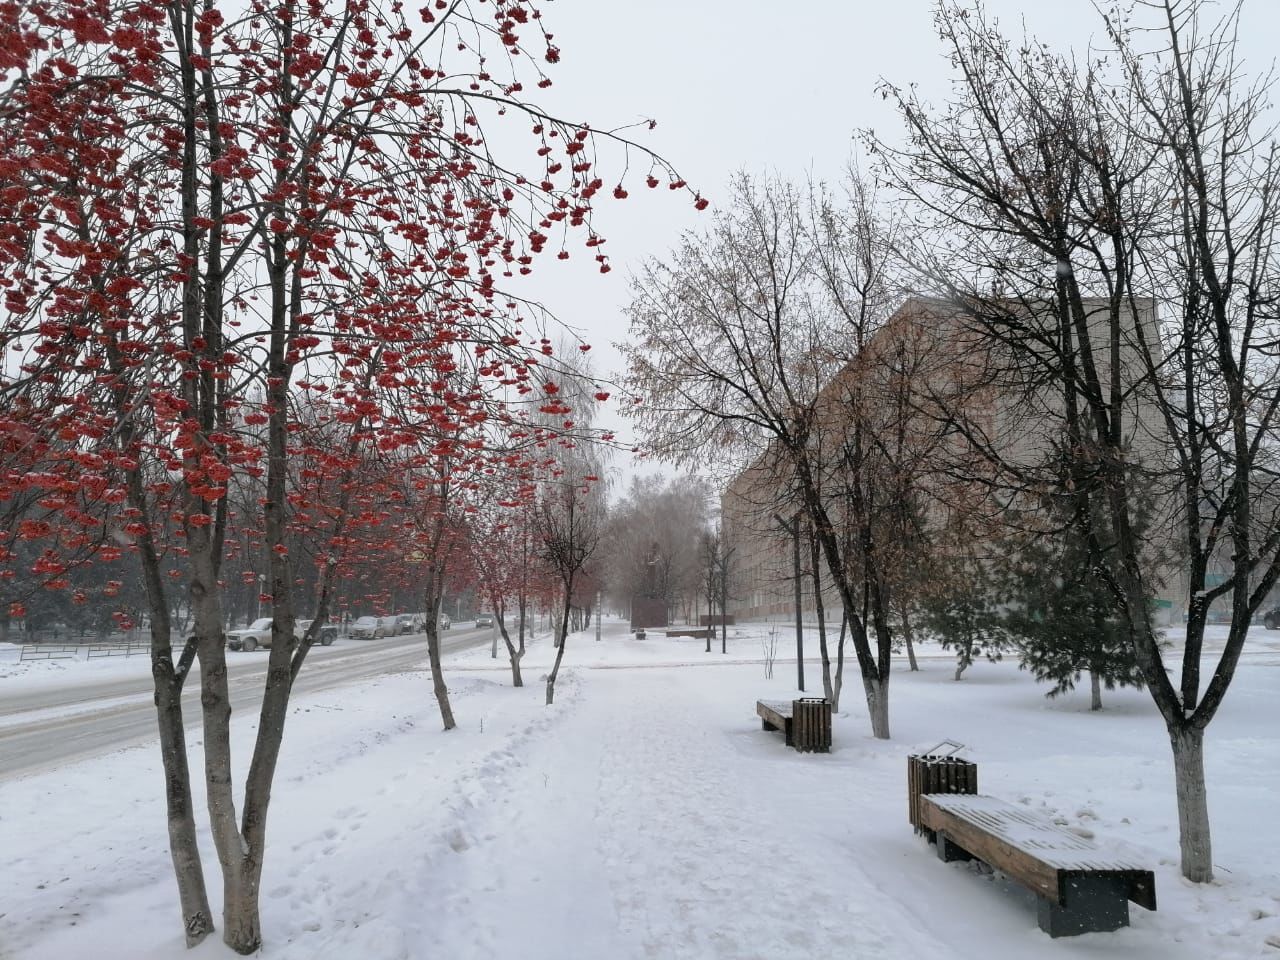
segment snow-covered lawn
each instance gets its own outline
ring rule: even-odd
[[[1089,714],[1086,695],[1051,701],[1014,664],[977,664],[956,684],[947,657],[926,646],[920,673],[893,676],[891,742],[870,739],[854,663],[831,755],[799,755],[759,728],[754,700],[790,697],[795,674],[783,633],[774,680],[763,679],[759,634],[740,628],[725,657],[696,640],[632,639],[615,622],[597,644],[591,632],[571,635],[554,708],[544,708],[541,677],[554,651],[535,644],[526,661],[526,688],[514,691],[504,662],[474,650],[447,661],[460,729],[443,734],[425,673],[407,673],[296,699],[273,800],[263,892],[264,958],[338,958],[851,958],[1280,958],[1279,868],[1280,666],[1272,642],[1253,643],[1208,740],[1207,759],[1218,881],[1201,888],[1180,881],[1170,758],[1163,728],[1142,691],[1108,693],[1103,714]],[[191,952],[183,950],[166,847],[158,757],[153,747],[130,748],[0,787],[0,956],[16,959],[229,957],[216,939]],[[1053,941],[1038,931],[1031,895],[971,864],[942,864],[906,824],[905,755],[948,736],[968,744],[984,792],[1019,802],[1136,855],[1156,871],[1159,912],[1132,907],[1133,926],[1124,931]],[[241,764],[251,747],[255,717],[235,721]],[[810,690],[821,685],[817,663],[806,664]],[[221,896],[208,849],[210,896]]]

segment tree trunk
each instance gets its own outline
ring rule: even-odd
[[[961,641],[957,647],[957,665],[954,677],[954,681],[960,681],[964,672],[973,662],[973,641]]]
[[[1184,726],[1170,732],[1173,754],[1180,837],[1181,867],[1183,876],[1193,882],[1202,883],[1213,881],[1213,872],[1210,830],[1203,762],[1203,732],[1199,727]]]
[[[1099,672],[1095,670],[1090,670],[1091,694],[1091,711],[1099,711],[1103,708],[1101,692],[1101,680]]]
[[[155,699],[165,785],[167,823],[171,857],[176,877],[187,947],[194,947],[214,930],[197,839],[181,701],[181,683],[173,677],[171,660],[162,665],[153,660],[155,679]]]
[[[569,610],[567,601],[559,629],[558,647],[552,670],[547,676],[545,704],[549,706],[553,704],[555,683],[563,656],[568,626]],[[566,589],[566,598],[570,590]]]
[[[256,952],[261,948],[262,942],[259,906],[259,883],[260,865],[255,869],[247,857],[242,857],[235,869],[224,874],[224,942],[236,952],[242,955],[248,955]]]
[[[709,591],[708,596],[708,622],[706,636],[706,643],[705,652],[710,654],[712,638],[714,633],[713,623],[714,617],[714,612],[712,596]]]
[[[260,946],[260,930],[255,941],[253,925],[243,912],[242,866],[244,855],[233,790],[230,733],[231,708],[221,614],[216,584],[216,567],[211,551],[211,540],[203,530],[193,536],[192,529],[187,532],[191,546],[191,592],[200,667],[201,692],[207,805],[212,836],[223,878],[223,939],[228,946],[240,953],[251,953]]]
[[[791,528],[793,543],[793,573],[797,662],[797,687],[801,692],[805,692],[803,640],[802,603],[802,579],[800,541],[800,518],[798,514],[792,522]]]
[[[512,642],[505,621],[505,603],[499,605],[495,603],[495,624],[500,633],[508,654],[512,672],[513,687],[523,687],[520,663],[523,653],[523,646],[518,650]]]
[[[890,739],[889,716],[888,681],[864,677],[864,685],[873,735],[876,739]]]
[[[904,639],[909,661],[909,670],[914,672],[919,670],[914,648],[913,637],[913,631],[910,620],[910,605],[904,601],[900,605]]]
[[[832,685],[832,713],[838,712],[842,693],[845,640],[848,626],[848,618],[842,613],[841,625],[837,648],[837,663]]]
[[[523,592],[522,592],[519,598],[518,605],[519,622],[518,633],[518,651],[521,657],[524,655],[526,646],[526,630],[527,600]]]
[[[814,588],[815,610],[818,623],[819,643],[821,661],[824,696],[827,700],[834,703],[834,693],[831,666],[827,639],[824,606],[822,596],[820,569],[821,558],[819,545],[816,538],[810,536],[811,572]]]
[[[429,662],[432,675],[433,687],[440,711],[444,730],[446,731],[454,729],[456,725],[452,711],[447,687],[443,675],[440,652],[438,621],[427,624],[427,631]],[[435,608],[438,612],[438,603]]]

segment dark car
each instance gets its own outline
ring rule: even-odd
[[[1273,630],[1280,629],[1280,605],[1265,612],[1262,617],[1264,627]]]
[[[322,624],[319,628],[313,643],[329,647],[338,637],[338,627],[334,624]],[[314,621],[310,619],[295,620],[295,635],[300,641]]]
[[[492,628],[494,625],[494,620],[492,615],[488,614],[480,614],[476,617],[474,626],[477,628]]]

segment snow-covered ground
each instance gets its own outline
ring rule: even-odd
[[[1209,736],[1207,759],[1218,881],[1198,888],[1179,879],[1170,749],[1145,692],[1108,692],[1104,713],[1090,714],[1086,694],[1050,701],[1014,664],[977,664],[956,684],[947,655],[925,646],[921,672],[894,674],[891,742],[870,739],[854,663],[830,755],[799,755],[759,728],[753,701],[791,696],[795,673],[784,631],[774,680],[763,679],[759,630],[739,628],[726,655],[704,653],[702,640],[631,639],[621,624],[606,624],[603,642],[588,632],[571,635],[555,707],[544,707],[542,677],[554,651],[535,644],[525,662],[528,687],[512,690],[505,662],[474,650],[447,661],[459,729],[443,734],[425,672],[404,673],[296,698],[273,799],[263,893],[264,957],[282,958],[770,958],[1205,958],[1280,957],[1280,825],[1280,650],[1259,630]],[[160,761],[152,747],[134,747],[0,785],[0,956],[7,958],[207,958],[231,955],[215,938],[191,953],[183,949],[165,839]],[[945,737],[963,741],[979,765],[982,790],[1043,811],[1076,830],[1132,852],[1156,871],[1159,912],[1134,908],[1128,930],[1053,941],[1038,931],[1031,895],[971,864],[942,864],[906,823],[905,756]],[[241,764],[251,747],[255,718],[246,712],[234,722]],[[43,670],[0,677],[0,694],[42,679]],[[208,879],[216,913],[219,890],[210,846]],[[810,690],[821,685],[817,663],[806,664]]]

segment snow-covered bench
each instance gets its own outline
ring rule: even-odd
[[[1092,841],[1071,832],[1026,809],[989,796],[958,793],[935,793],[911,798],[918,829],[935,839],[938,857],[945,861],[979,859],[1025,886],[1037,894],[1039,927],[1053,937],[1117,929],[1129,924],[1129,900],[1149,910],[1157,909],[1153,873],[1124,859],[1108,855]]]
[[[791,701],[757,701],[756,712],[761,717],[763,730],[782,730],[786,744],[801,752],[829,752],[831,743],[831,702],[822,698],[801,698]]]

